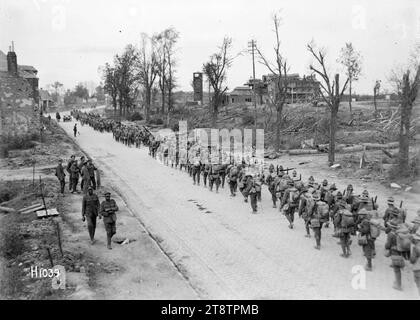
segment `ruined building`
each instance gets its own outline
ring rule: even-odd
[[[40,118],[38,106],[39,95],[37,71],[33,66],[23,65],[18,65],[17,61],[17,57],[13,45],[9,47],[7,55],[0,51],[0,117],[1,115],[0,128],[1,142],[4,143],[13,138],[27,135],[31,135],[39,133],[40,127]]]

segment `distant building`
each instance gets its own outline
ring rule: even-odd
[[[254,96],[253,91],[250,87],[244,87],[240,86],[242,87],[237,87],[232,91],[226,95],[228,99],[224,98],[228,105],[229,104],[252,104],[254,100]]]
[[[310,102],[315,98],[317,98],[319,94],[320,83],[316,80],[315,75],[310,76],[306,76],[300,77],[298,73],[287,75],[286,79],[287,83],[287,94],[286,101],[287,103]],[[274,96],[277,87],[276,82],[277,76],[273,75],[266,75],[262,77],[262,82],[264,87],[267,90],[265,94],[268,95],[265,99],[267,103],[269,96]]]
[[[39,99],[41,107],[43,111],[43,112],[47,112],[52,105],[54,105],[54,101],[49,92],[45,90],[40,89],[39,92]]]

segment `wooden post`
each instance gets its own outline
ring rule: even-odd
[[[48,212],[45,201],[44,194],[43,196],[42,180],[41,176],[39,176],[40,184],[40,190],[42,199],[46,214],[46,216],[48,216]]]
[[[60,253],[61,253],[61,257],[65,256],[63,254],[63,252],[61,238],[60,231],[59,222],[56,222],[56,229],[58,241]]]
[[[34,188],[35,185],[35,160],[33,160],[33,183],[32,184]]]
[[[47,251],[51,266],[52,267],[54,267],[54,265],[52,257],[50,250],[50,249],[48,246],[46,249]]]

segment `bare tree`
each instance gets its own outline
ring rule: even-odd
[[[219,107],[222,103],[224,95],[228,88],[224,85],[226,78],[226,74],[227,70],[232,65],[233,59],[229,54],[232,44],[232,39],[228,37],[224,37],[222,45],[219,48],[219,52],[215,53],[209,57],[210,59],[207,63],[203,64],[203,72],[207,77],[211,87],[213,88],[213,95],[212,102],[209,106],[212,117],[212,126],[215,127],[216,125]]]
[[[378,97],[381,84],[381,82],[380,80],[376,80],[374,88],[374,97],[373,95],[374,101],[374,107],[375,111],[374,112],[376,118],[378,112],[377,109],[377,97]]]
[[[320,93],[323,100],[325,101],[330,112],[330,131],[328,157],[329,166],[335,163],[335,142],[337,127],[337,117],[341,99],[349,81],[348,77],[341,89],[340,90],[339,78],[340,78],[339,74],[335,74],[334,80],[331,80],[327,70],[325,58],[326,56],[325,50],[319,49],[321,50],[316,49],[314,42],[307,45],[307,49],[315,59],[317,67],[312,64],[311,63],[310,68],[313,72],[321,77],[320,88]]]
[[[256,49],[260,62],[268,69],[271,74],[273,87],[269,95],[270,109],[273,105],[276,112],[275,139],[275,149],[277,152],[280,148],[280,134],[283,108],[287,98],[288,82],[287,76],[289,69],[287,61],[279,49],[281,44],[280,39],[279,28],[281,24],[281,18],[278,14],[274,14],[272,18],[273,19],[275,36],[274,57],[275,62],[271,62],[257,47]]]
[[[116,73],[115,68],[113,67],[108,63],[106,63],[104,69],[103,69],[104,91],[108,94],[109,94],[112,100],[112,104],[114,111],[114,116],[116,113],[117,107],[118,85],[118,79]]]
[[[51,87],[54,88],[55,92],[54,93],[54,99],[56,103],[58,103],[58,99],[59,95],[58,91],[62,86],[63,88],[63,84],[57,81],[55,81],[52,85],[51,83]]]
[[[361,73],[361,69],[362,57],[360,53],[354,49],[352,42],[346,44],[341,50],[340,57],[338,60],[346,69],[346,74],[349,80],[349,103],[350,115],[352,112],[352,85],[353,81],[357,81]]]
[[[139,91],[138,89],[139,85],[138,76],[135,70],[137,64],[139,59],[138,52],[133,45],[128,45],[125,49],[123,53],[115,56],[114,61],[116,72],[118,88],[118,100],[120,108],[120,116],[125,115],[130,112],[134,105],[138,95]]]
[[[176,87],[176,77],[175,75],[177,62],[175,56],[175,46],[178,40],[179,36],[179,32],[172,28],[168,28],[170,29],[165,30],[165,36],[167,40],[166,45],[167,66],[168,76],[166,77],[168,94],[168,107],[167,120],[167,124],[169,127],[170,115],[174,107],[173,91]]]
[[[155,44],[147,34],[142,33],[141,38],[141,43],[138,63],[137,68],[139,80],[144,89],[146,120],[148,123],[150,120],[150,110],[153,86],[155,82],[158,72],[158,61],[156,52],[156,48]]]
[[[399,174],[404,177],[410,175],[409,155],[409,143],[411,132],[410,132],[412,113],[414,103],[417,98],[420,84],[420,45],[418,45],[413,52],[409,66],[402,73],[403,68],[393,69],[390,80],[395,86],[395,91],[398,95],[401,101],[401,107],[400,105],[401,115],[399,142],[399,149],[398,164]]]

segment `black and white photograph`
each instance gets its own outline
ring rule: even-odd
[[[259,302],[301,300],[420,300],[420,2],[416,0],[259,0],[116,0],[0,0],[0,300],[112,300],[157,301],[163,303],[150,319],[195,318],[217,316],[253,316],[257,319],[267,319]]]

